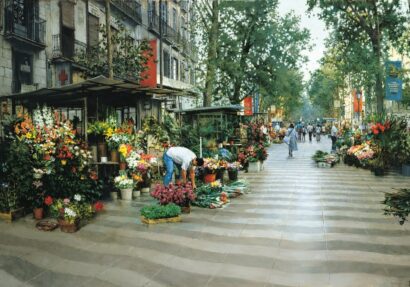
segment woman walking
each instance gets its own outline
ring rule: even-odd
[[[293,151],[297,151],[298,150],[297,145],[298,136],[294,126],[293,124],[290,124],[289,128],[287,132],[287,136],[289,137],[289,157],[293,157]]]

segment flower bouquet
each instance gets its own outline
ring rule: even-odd
[[[121,198],[124,200],[131,200],[132,198],[132,191],[135,184],[133,180],[134,179],[129,178],[125,172],[122,172],[120,175],[114,178],[114,184],[121,192]]]

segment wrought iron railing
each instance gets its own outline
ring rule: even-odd
[[[153,31],[157,33],[159,33],[159,17],[154,11],[150,10],[148,12],[148,26],[149,30]]]
[[[142,19],[141,4],[134,0],[112,0],[112,5],[123,13],[130,18],[140,24],[142,23]]]
[[[87,50],[87,44],[83,42],[76,40],[75,39],[73,44],[67,45],[62,45],[62,38],[61,34],[55,34],[57,35],[52,35],[52,43],[53,47],[52,52],[52,56],[53,58],[57,58],[64,57],[62,58],[72,59],[76,56],[80,55],[86,52]]]
[[[5,35],[9,37],[11,36],[15,36],[41,44],[45,45],[45,25],[46,21],[38,17],[37,13],[34,12],[30,14],[27,11],[26,7],[19,6],[16,1],[8,1],[4,9],[5,21]]]

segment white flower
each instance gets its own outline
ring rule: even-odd
[[[65,214],[70,217],[76,217],[77,215],[75,211],[69,208],[65,208]]]
[[[74,196],[74,200],[79,201],[77,202],[81,201],[82,198],[80,194],[75,194]]]

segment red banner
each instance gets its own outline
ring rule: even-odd
[[[146,52],[146,56],[148,56],[148,60],[146,65],[147,69],[141,73],[141,78],[140,85],[143,87],[157,88],[157,62],[156,64],[157,59],[157,40],[155,39],[148,42],[151,48],[151,52]]]
[[[354,112],[359,113],[361,113],[363,109],[363,92],[359,90],[360,91],[354,90],[353,91],[353,104]]]
[[[245,98],[244,99],[244,115],[247,116],[252,116],[253,114],[253,97],[247,97]]]

